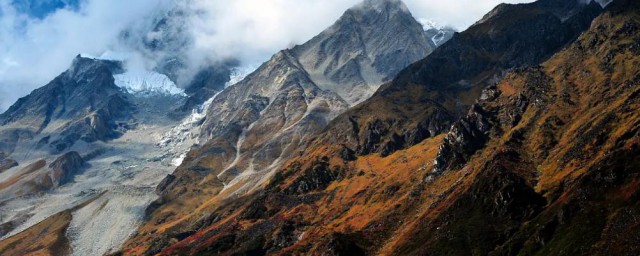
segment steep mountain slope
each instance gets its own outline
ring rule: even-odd
[[[599,17],[578,41],[552,57],[541,66],[516,70],[495,86],[486,89],[480,101],[473,107],[465,118],[455,124],[440,150],[433,175],[469,170],[475,177],[468,186],[456,188],[460,194],[455,197],[436,214],[425,215],[419,224],[407,230],[406,239],[398,244],[398,253],[418,254],[435,251],[445,254],[463,254],[474,252],[496,255],[636,255],[640,249],[636,246],[640,232],[637,227],[640,222],[630,216],[637,215],[639,190],[638,183],[640,136],[640,97],[640,71],[637,67],[640,45],[640,5],[635,1],[614,1],[607,13]],[[452,238],[451,233],[465,235]]]
[[[217,207],[217,200],[253,191],[261,187],[285,161],[304,149],[312,137],[320,132],[331,120],[350,106],[368,97],[383,82],[393,77],[398,70],[430,53],[434,47],[419,24],[401,1],[373,1],[369,0],[348,10],[335,24],[305,44],[279,52],[244,80],[218,94],[212,102],[202,127],[201,139],[205,144],[190,151],[182,165],[159,186],[159,192],[163,198],[151,209],[153,222],[162,223],[169,228],[180,228],[198,219],[200,208]],[[193,212],[187,216],[176,216],[175,211]],[[141,239],[145,239],[146,232],[141,232]]]
[[[405,5],[399,0],[365,0],[364,2],[346,11],[340,19],[332,26],[306,43],[291,49],[292,54],[311,78],[320,88],[335,92],[352,106],[370,97],[384,81],[389,81],[401,70],[432,52],[436,47],[423,31],[419,23],[414,19]]]
[[[414,64],[400,73],[397,78],[385,85],[370,99],[337,118],[330,127],[331,131],[326,133],[322,140],[326,144],[343,144],[350,150],[360,154],[379,153],[387,155],[397,150],[416,144],[424,139],[447,131],[453,122],[462,115],[479,95],[482,88],[496,81],[510,69],[523,66],[536,65],[573,40],[589,25],[591,20],[603,9],[596,3],[585,5],[581,1],[543,0],[529,4],[509,5],[503,4],[484,17],[482,21],[456,36],[425,59]]]
[[[638,221],[633,217],[638,211],[638,156],[640,145],[640,101],[638,59],[640,19],[638,2],[621,0],[613,3],[580,35],[579,31],[555,52],[546,52],[541,65],[513,69],[478,92],[478,99],[463,118],[455,123],[446,136],[441,134],[388,153],[359,155],[338,141],[330,144],[319,138],[300,156],[288,161],[262,191],[229,200],[216,199],[220,208],[197,208],[200,218],[181,228],[160,224],[141,231],[155,233],[156,240],[130,240],[126,253],[158,252],[162,255],[189,254],[361,255],[368,254],[395,255],[550,255],[637,255]],[[537,13],[547,0],[521,6],[498,15],[522,14],[526,9]],[[511,23],[513,31],[521,31],[523,23]],[[535,50],[537,45],[527,45]]]

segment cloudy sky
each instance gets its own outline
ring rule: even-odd
[[[106,50],[133,51],[130,45],[121,43],[121,31],[135,27],[144,27],[144,23],[171,6],[180,5],[192,13],[186,23],[189,29],[185,33],[194,38],[189,54],[210,59],[236,58],[248,65],[254,65],[263,61],[278,50],[306,41],[330,25],[349,7],[357,4],[361,0],[0,0],[0,111],[4,110],[18,98],[43,85],[65,70],[78,52],[99,55]],[[464,30],[501,2],[518,3],[533,1],[527,0],[404,0],[416,18],[430,20]]]

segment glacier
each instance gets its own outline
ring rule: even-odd
[[[186,97],[184,90],[178,86],[167,75],[137,67],[133,68],[127,67],[124,73],[114,75],[115,84],[119,87],[124,89],[129,93],[139,96],[155,96],[160,95],[181,96]],[[129,66],[130,62],[134,55],[134,53],[110,51],[106,51],[98,57],[90,54],[80,54],[81,57],[100,60],[117,61]]]
[[[128,71],[122,74],[114,75],[115,83],[118,87],[125,89],[128,93],[139,95],[171,95],[186,96],[183,89],[178,87],[173,81],[166,76],[166,75],[151,71]]]

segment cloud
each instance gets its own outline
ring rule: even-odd
[[[192,19],[191,29],[196,37],[195,49],[197,53],[204,51],[220,56],[228,56],[235,57],[239,55],[241,59],[249,59],[254,58],[262,60],[280,49],[296,44],[303,43],[329,26],[348,8],[357,4],[361,0],[272,0],[266,1],[244,0],[234,0],[222,4],[218,1],[196,1],[192,7],[198,10],[205,10]],[[503,0],[458,0],[452,1],[430,0],[404,0],[416,18],[424,18],[455,27],[459,30],[465,30]],[[512,3],[532,2],[532,0],[511,0]]]
[[[130,40],[123,40],[122,31],[129,29],[131,34],[140,33],[141,39],[166,36],[151,32],[155,21],[153,17],[166,12],[169,6],[177,5],[188,18],[179,20],[180,31],[184,33],[189,45],[179,47],[192,68],[208,62],[233,58],[248,64],[261,63],[278,50],[302,43],[332,24],[346,9],[360,2],[360,0],[217,0],[82,0],[77,8],[61,8],[41,17],[34,17],[16,9],[11,0],[0,0],[0,96],[0,109],[5,109],[18,98],[43,85],[68,68],[74,56],[81,52],[98,55],[107,50],[137,52],[141,50],[140,46]],[[431,0],[404,0],[416,18],[425,18],[463,30],[480,18],[501,1],[497,0],[457,0],[453,1]],[[135,55],[145,56],[151,65],[161,57],[162,53],[143,52]],[[532,2],[529,0],[510,0],[510,2]]]
[[[32,90],[47,83],[60,73],[67,69],[75,55],[82,53],[98,53],[110,48],[118,48],[118,41],[119,33],[132,22],[148,14],[148,10],[167,2],[162,0],[138,0],[134,1],[124,0],[84,0],[77,10],[65,8],[59,9],[42,19],[18,12],[8,0],[0,0],[0,91],[8,100],[1,103],[0,108],[6,108],[19,97],[26,95]]]

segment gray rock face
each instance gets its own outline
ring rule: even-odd
[[[43,159],[38,160],[22,168],[7,180],[0,183],[0,201],[5,203],[12,199],[23,196],[28,196],[35,193],[46,192],[72,182],[76,176],[82,173],[88,165],[77,152],[73,151],[64,154],[56,158],[52,163],[47,166],[47,161]],[[16,167],[17,163],[12,160],[0,161],[0,169],[4,163],[12,167]]]
[[[249,190],[269,178],[271,173],[297,152],[305,149],[309,141],[340,113],[371,96],[382,83],[393,78],[399,70],[431,53],[435,46],[426,35],[421,24],[416,22],[402,1],[367,1],[350,9],[333,25],[306,43],[278,53],[239,83],[221,92],[213,101],[207,113],[207,118],[203,125],[200,140],[208,142],[189,153],[182,166],[178,168],[171,181],[163,185],[164,194],[178,194],[191,177],[215,176],[207,179],[219,180],[227,187],[233,187],[237,191]]]
[[[342,17],[332,26],[305,44],[295,47],[291,51],[303,68],[320,88],[336,92],[347,102],[352,105],[356,104],[370,97],[380,84],[393,78],[400,70],[431,53],[436,47],[423,30],[423,26],[416,21],[403,3],[397,0],[389,1],[375,1],[368,0],[346,11]]]
[[[6,153],[11,153],[16,144],[21,141],[32,138],[39,134],[44,134],[39,147],[49,145],[51,152],[60,152],[69,147],[79,140],[90,142],[100,140],[105,141],[119,136],[116,120],[125,119],[132,109],[125,93],[114,84],[113,74],[122,71],[120,63],[83,58],[78,56],[68,70],[46,85],[34,91],[27,96],[20,99],[4,113],[0,117],[0,149]]]

